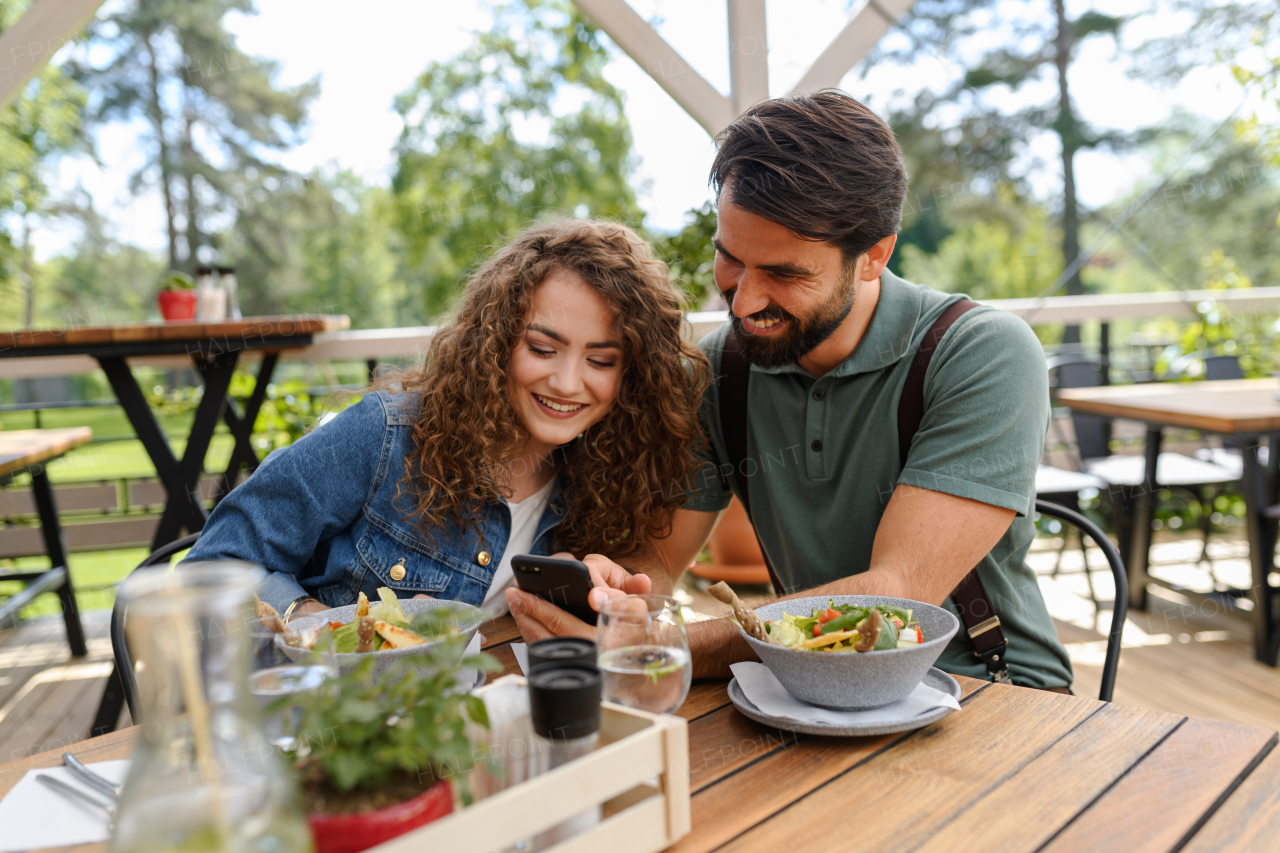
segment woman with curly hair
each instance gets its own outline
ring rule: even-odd
[[[246,559],[269,569],[259,595],[282,612],[297,614],[353,603],[361,590],[374,599],[377,587],[391,587],[401,598],[420,595],[502,607],[512,578],[510,559],[516,553],[624,556],[669,532],[671,513],[682,503],[700,441],[696,409],[709,372],[703,355],[681,337],[682,313],[665,267],[631,229],[612,223],[563,220],[533,227],[495,254],[468,282],[453,321],[435,334],[422,367],[382,379],[356,403],[287,448],[271,453],[248,479],[218,504],[187,560]],[[648,577],[598,579],[631,592],[648,591]]]

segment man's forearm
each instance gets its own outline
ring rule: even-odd
[[[618,559],[618,563],[633,574],[645,574],[652,580],[652,594],[671,595],[680,574],[672,572],[655,549],[647,543],[634,554]]]
[[[741,661],[759,661],[758,657],[743,638],[735,624],[725,619],[716,619],[689,624],[688,629],[694,678],[713,679],[729,679],[732,675],[730,664]]]

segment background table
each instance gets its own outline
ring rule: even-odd
[[[1270,850],[1280,833],[1280,756],[1274,731],[1107,704],[1092,700],[961,678],[964,710],[920,731],[868,738],[819,738],[778,731],[748,721],[729,704],[725,682],[697,682],[679,713],[689,721],[693,832],[671,849],[685,853],[834,847],[842,837],[859,849],[891,851],[934,850],[1014,853],[1115,850],[1131,853]],[[137,729],[128,729],[74,746],[75,753],[85,762],[127,757]],[[519,637],[509,617],[483,627],[487,647],[509,671],[517,671],[509,643]],[[28,769],[59,764],[60,750],[0,767],[0,795]],[[82,849],[99,853],[103,844]]]
[[[85,355],[95,358],[105,373],[120,404],[148,454],[167,493],[167,504],[154,534],[152,550],[178,538],[184,526],[189,533],[201,530],[208,515],[198,484],[207,450],[219,420],[225,420],[235,440],[229,465],[223,476],[215,502],[233,488],[242,465],[252,470],[259,461],[249,438],[281,350],[310,344],[317,333],[348,328],[350,319],[344,316],[296,315],[207,322],[171,322],[0,332],[0,358],[28,358]],[[128,365],[127,358],[170,354],[188,355],[205,382],[203,395],[197,408],[181,462],[177,460]],[[226,395],[240,353],[252,349],[265,351],[253,391],[243,412]]]
[[[1135,420],[1147,424],[1145,453],[1146,467],[1145,483],[1137,494],[1125,496],[1133,511],[1128,518],[1121,518],[1121,545],[1128,564],[1130,607],[1145,609],[1146,583],[1174,586],[1149,574],[1148,558],[1157,485],[1154,480],[1164,426],[1174,426],[1230,436],[1237,440],[1243,463],[1241,486],[1246,505],[1246,527],[1250,552],[1252,613],[1256,659],[1275,667],[1280,650],[1280,589],[1273,583],[1276,522],[1267,511],[1275,503],[1280,465],[1280,445],[1272,438],[1267,466],[1259,463],[1259,448],[1264,437],[1280,431],[1280,402],[1274,398],[1280,390],[1280,379],[1252,379],[1188,383],[1168,383],[1061,390],[1059,400],[1076,412]],[[1176,586],[1177,592],[1195,598],[1212,598],[1219,604],[1235,608],[1234,598],[1209,596]]]
[[[49,591],[57,592],[61,604],[69,647],[73,656],[87,655],[87,647],[67,563],[67,549],[52,488],[47,474],[46,463],[91,440],[93,431],[88,427],[61,429],[0,431],[0,485],[8,484],[17,473],[28,472],[32,479],[32,492],[40,519],[46,553],[50,560],[49,570],[0,573],[0,581],[23,581],[26,585],[22,591],[8,599],[0,608],[0,619],[17,613],[41,593]]]

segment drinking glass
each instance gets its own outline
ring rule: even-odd
[[[681,706],[690,688],[691,670],[687,633],[678,602],[670,596],[648,594],[622,597],[610,600],[601,611],[597,623],[599,667],[603,674],[603,700],[654,713],[673,713]]]
[[[263,726],[269,742],[281,750],[290,751],[296,746],[296,733],[301,718],[302,708],[298,700],[305,694],[321,688],[327,680],[336,677],[339,671],[330,633],[325,631],[309,654],[295,661],[256,670],[250,675],[249,690],[258,700],[263,716]],[[322,623],[325,619],[305,616],[290,621],[290,630],[305,630]]]

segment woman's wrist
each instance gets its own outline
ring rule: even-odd
[[[296,616],[317,612],[328,608],[316,599],[310,596],[302,596],[290,603],[284,612],[282,619],[287,623]]]

